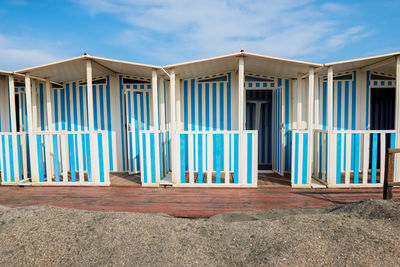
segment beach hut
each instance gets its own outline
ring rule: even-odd
[[[293,187],[311,187],[315,182],[330,187],[360,187],[383,186],[385,148],[399,147],[398,122],[399,90],[400,52],[360,59],[324,64],[320,64],[260,55],[242,51],[234,54],[164,66],[148,65],[84,55],[62,61],[11,72],[0,72],[1,129],[0,140],[2,184],[63,185],[110,185],[110,173],[117,172],[140,174],[142,186],[170,185],[180,187],[257,187],[259,175],[270,172],[286,177]]]

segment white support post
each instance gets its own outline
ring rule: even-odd
[[[396,56],[396,83],[395,112],[395,120],[396,140],[396,148],[400,148],[400,56]],[[399,176],[400,172],[400,159],[399,155],[396,155],[395,162],[395,169],[394,176],[395,182],[399,182],[400,180]]]
[[[87,95],[88,115],[88,125],[90,140],[91,165],[92,175],[92,182],[100,182],[99,161],[98,147],[97,134],[95,134],[94,123],[94,111],[93,98],[92,75],[92,63],[90,59],[86,61],[87,87],[87,92],[86,97]]]
[[[159,183],[161,178],[160,175],[160,167],[159,154],[160,150],[159,143],[159,115],[158,110],[159,112],[158,106],[159,108],[158,97],[158,77],[157,70],[153,69],[152,72],[152,89],[153,111],[153,118],[154,128],[153,126],[155,137],[154,139],[155,143],[155,157],[156,161],[155,163],[156,179],[156,183]]]
[[[39,182],[38,163],[37,153],[36,138],[34,134],[33,115],[32,113],[33,109],[32,97],[31,82],[30,76],[28,72],[25,76],[25,91],[26,95],[27,115],[28,132],[29,140],[30,155],[31,173],[31,179],[32,183],[36,183]]]
[[[244,133],[243,135],[244,127],[244,100],[245,98],[244,93],[245,95],[244,88],[244,57],[239,57],[238,68],[238,84],[239,100],[239,111],[238,109],[239,117],[238,125],[239,127],[239,153],[240,157],[239,162],[240,162],[239,169],[239,183],[242,184],[244,183],[245,172],[246,172],[245,168],[243,167],[243,163],[245,159],[244,153],[245,149],[244,144]]]
[[[302,92],[302,75],[298,73],[297,77],[296,96],[296,116],[297,124],[296,122],[297,130],[299,130],[303,129],[302,116],[302,99],[303,101]]]
[[[314,89],[315,83],[314,78],[314,68],[310,67],[309,72],[309,78],[308,99],[308,135],[309,139],[308,144],[308,164],[307,169],[308,167],[307,175],[308,173],[307,182],[309,185],[311,184],[313,160],[313,146],[314,148],[313,139],[313,132],[314,124],[313,120],[314,116]]]
[[[178,142],[176,134],[176,98],[175,94],[176,90],[176,78],[175,71],[173,68],[170,72],[170,91],[169,89],[170,97],[170,123],[171,127],[170,129],[171,143],[170,150],[171,148],[170,155],[172,175],[172,182],[175,184],[178,180],[179,171],[177,167],[178,167],[177,162],[177,156],[179,155]]]
[[[328,142],[328,151],[327,156],[328,154],[327,165],[328,163],[327,170],[327,179],[328,185],[333,184],[335,171],[333,166],[331,162],[334,156],[336,155],[333,154],[334,149],[332,140],[333,134],[332,121],[333,123],[333,67],[328,67],[327,93],[327,120]]]
[[[50,80],[51,79],[47,78],[45,83],[46,97],[47,118],[47,130],[50,131],[54,131],[52,113],[51,91],[51,85]],[[49,139],[49,145],[50,147],[45,148],[46,152],[49,151],[48,155],[50,155],[50,167],[51,171],[50,175],[48,172],[47,177],[49,182],[50,180],[51,182],[52,176],[54,173],[54,159],[53,140],[52,136],[49,136],[48,141]]]
[[[15,94],[14,77],[11,75],[9,75],[9,101],[11,116],[11,123],[12,141],[12,145],[14,153],[13,154],[13,160],[14,164],[18,164],[18,160],[17,147],[18,146],[17,141],[17,131],[16,120],[15,99]],[[19,177],[19,168],[18,168],[14,166],[15,181],[17,181],[17,177]]]

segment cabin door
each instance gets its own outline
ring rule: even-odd
[[[125,100],[126,129],[127,149],[127,155],[128,167],[129,173],[138,173],[140,170],[139,138],[139,131],[150,130],[150,120],[151,116],[150,113],[151,109],[150,105],[151,97],[151,90],[131,89],[129,88],[124,90]]]
[[[273,120],[272,118],[273,130],[273,145],[272,152],[273,150],[272,161],[272,170],[280,175],[284,174],[283,148],[284,132],[283,109],[282,100],[282,87],[272,91],[272,112]]]

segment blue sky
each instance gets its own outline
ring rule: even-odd
[[[23,0],[0,0],[0,69],[13,70],[81,55],[86,52],[92,55],[158,65],[163,65],[236,52],[242,49],[251,52],[322,63],[392,52],[400,50],[400,0],[360,1],[262,0],[212,0],[196,1],[174,0],[72,0],[68,1],[52,0],[33,1]]]

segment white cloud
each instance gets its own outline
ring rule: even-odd
[[[334,3],[321,4],[310,0],[271,0],[267,1],[259,0],[250,1],[240,0],[224,0],[218,1],[212,0],[196,1],[174,0],[85,0],[77,2],[88,8],[92,14],[102,13],[113,14],[126,22],[125,28],[112,38],[116,45],[132,46],[133,49],[143,49],[143,53],[151,54],[157,52],[160,59],[169,63],[181,58],[197,58],[236,51],[243,49],[249,51],[287,57],[299,57],[318,52],[341,48],[353,41],[365,36],[364,28],[359,25],[342,25],[341,19],[335,19],[331,16],[338,13],[342,16],[350,15],[351,9],[347,6]]]
[[[25,39],[15,39],[11,37],[0,34],[0,69],[7,70],[14,70],[22,68],[50,62],[58,60],[63,57],[61,55],[55,56],[56,54],[50,47],[46,47],[42,44],[41,48],[35,47],[30,47],[32,43]]]

